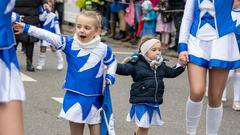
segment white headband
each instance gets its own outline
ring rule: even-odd
[[[146,56],[145,55],[150,48],[155,44],[157,43],[161,44],[160,40],[156,39],[152,39],[148,40],[142,44],[141,48],[140,49],[140,50],[142,54],[142,55]]]

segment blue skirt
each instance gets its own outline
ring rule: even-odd
[[[234,33],[230,33],[222,37],[213,40],[207,41],[201,40],[191,35],[190,36],[188,42],[188,47],[189,61],[194,64],[198,65],[202,67],[209,68],[218,67],[216,68],[233,69],[240,68],[240,55],[238,46],[236,38]]]
[[[63,118],[69,121],[77,123],[84,123],[92,125],[93,124],[97,124],[101,123],[100,115],[98,110],[101,108],[102,104],[103,97],[101,96],[86,96],[76,93],[72,91],[67,90],[65,94],[61,111],[59,115],[60,118]]]
[[[159,105],[149,104],[131,104],[130,112],[129,112],[126,120],[129,122],[131,122],[135,120],[136,125],[139,127],[145,128],[149,128],[152,125],[160,126],[164,124],[163,123],[160,111],[160,107]]]

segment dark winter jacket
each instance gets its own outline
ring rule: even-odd
[[[127,64],[118,64],[116,73],[120,75],[130,75],[133,79],[133,84],[131,85],[130,98],[130,103],[157,103],[161,104],[163,102],[164,86],[163,78],[172,78],[176,77],[181,74],[184,70],[184,68],[183,67],[173,68],[167,66],[164,62],[155,70],[151,69],[150,65],[141,54],[139,57],[137,61],[135,62],[131,62]]]
[[[24,16],[23,21],[24,19],[24,22],[35,26],[39,26],[40,25],[39,16],[39,6],[42,6],[45,2],[46,4],[47,0],[16,0],[15,9],[14,7],[14,12],[18,13],[19,14]],[[35,38],[31,37],[31,38],[26,34],[22,34],[18,36],[17,35],[17,39],[22,42],[35,42],[38,40]]]

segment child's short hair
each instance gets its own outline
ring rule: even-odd
[[[140,54],[141,51],[141,49],[140,51],[142,44],[151,39],[157,39],[155,37],[151,36],[145,36],[141,38],[138,44],[138,50]]]
[[[95,11],[92,11],[84,10],[82,11],[77,15],[76,20],[77,20],[79,16],[83,15],[84,16],[90,17],[96,20],[96,25],[97,29],[99,29],[100,31],[102,24],[102,18],[100,14]]]

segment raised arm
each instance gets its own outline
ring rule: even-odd
[[[29,34],[29,35],[37,38],[43,40],[45,40],[50,43],[57,49],[64,49],[66,44],[66,38],[63,36],[49,32],[49,31],[26,24],[22,23],[16,23],[15,22],[14,27],[15,34],[25,33]]]

